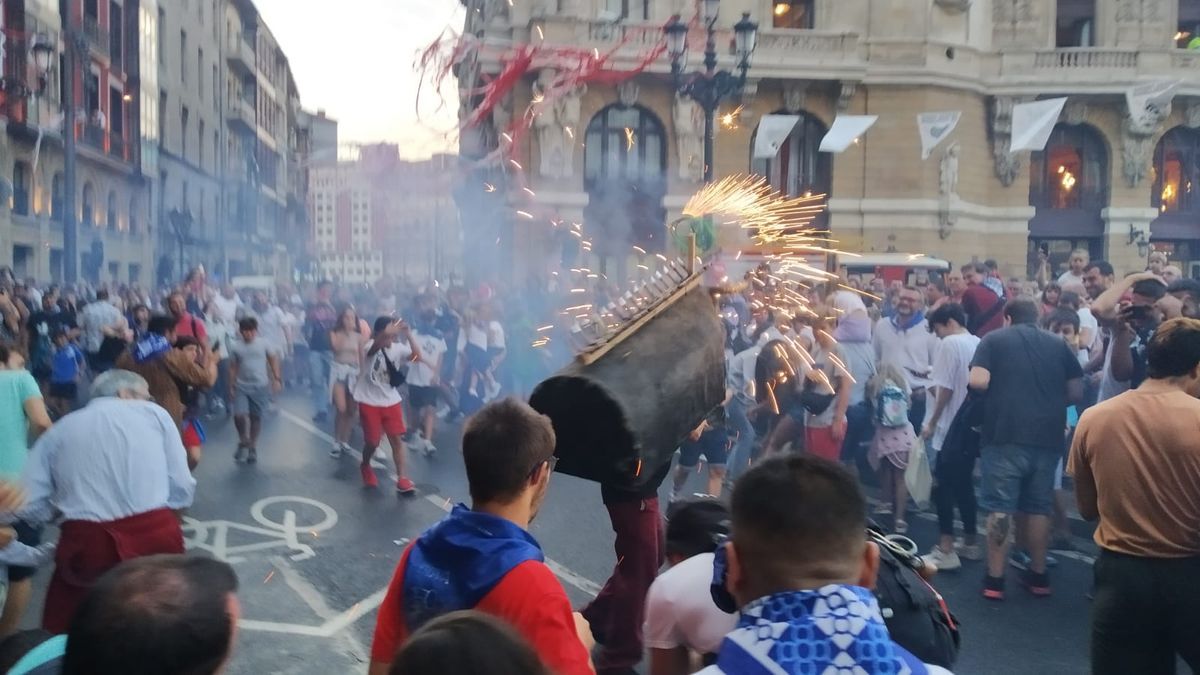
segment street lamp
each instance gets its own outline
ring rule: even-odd
[[[45,34],[38,33],[33,39],[33,43],[30,48],[37,74],[38,82],[37,93],[43,93],[47,85],[49,71],[51,67],[53,58],[57,50],[55,46]]]
[[[723,70],[717,70],[716,31],[715,27],[719,11],[720,0],[701,0],[701,19],[704,23],[707,37],[704,55],[704,70],[684,76],[687,60],[687,25],[682,22],[679,15],[673,16],[664,27],[674,84],[677,91],[699,104],[704,112],[704,182],[711,182],[713,175],[713,144],[715,111],[723,101],[740,94],[744,86],[752,55],[756,47],[758,26],[746,11],[734,27],[735,38],[736,74]]]

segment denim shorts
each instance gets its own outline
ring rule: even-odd
[[[1051,449],[1017,445],[985,446],[981,451],[981,467],[982,479],[979,507],[987,513],[1024,513],[1034,515],[1051,515],[1053,511],[1056,468],[1062,453]]]

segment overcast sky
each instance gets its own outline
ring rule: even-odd
[[[434,152],[456,149],[454,130],[457,105],[451,77],[444,108],[438,113],[439,97],[426,86],[422,91],[420,116],[415,107],[418,79],[413,67],[416,53],[435,39],[448,25],[461,32],[464,10],[458,0],[339,0],[335,3],[322,0],[255,0],[257,7],[288,58],[306,109],[323,109],[339,122],[340,142],[394,141],[400,144],[401,153],[408,158],[426,157]]]

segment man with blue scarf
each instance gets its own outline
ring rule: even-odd
[[[457,505],[448,516],[421,535],[403,553],[378,614],[372,647],[370,675],[385,675],[399,647],[419,628],[439,615],[471,608],[493,615],[512,625],[532,646],[549,669],[558,675],[581,675],[593,673],[588,652],[592,638],[586,622],[573,613],[564,588],[545,563],[540,546],[526,530],[544,500],[554,463],[555,436],[550,420],[521,401],[508,399],[488,404],[470,418],[464,427],[462,449],[473,506]]]
[[[878,320],[875,327],[873,341],[878,365],[892,364],[905,376],[910,393],[909,419],[916,431],[923,428],[926,408],[926,392],[931,383],[930,378],[938,344],[937,336],[930,332],[926,324],[923,294],[912,286],[901,289],[898,297],[895,314]]]
[[[755,464],[736,484],[732,498],[732,540],[724,544],[725,587],[742,613],[736,629],[727,635],[719,651],[716,664],[702,671],[700,675],[792,675],[802,673],[853,673],[863,675],[949,675],[945,669],[924,663],[891,640],[872,590],[881,560],[877,546],[867,540],[865,499],[852,475],[843,467],[811,456],[786,456]]]

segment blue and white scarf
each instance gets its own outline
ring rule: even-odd
[[[706,675],[791,675],[812,673],[819,675],[928,675],[945,671],[927,666],[891,640],[874,596],[866,588],[846,585],[829,585],[816,590],[780,593],[757,600],[743,608],[737,628],[726,637],[720,648],[716,665],[700,672]]]

